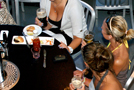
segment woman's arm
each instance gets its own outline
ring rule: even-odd
[[[74,50],[75,49],[81,44],[82,39],[75,36],[74,37],[74,38],[70,44],[69,46]],[[65,48],[70,52],[71,52],[67,45],[62,42],[61,43],[59,46],[59,48]]]
[[[82,42],[82,38],[78,38],[77,36],[73,36],[74,39],[72,41],[69,46],[73,48],[73,50],[77,48],[81,43]]]
[[[113,70],[114,70],[116,75],[118,75],[121,70],[122,70],[123,64],[121,60],[119,59],[114,59]]]

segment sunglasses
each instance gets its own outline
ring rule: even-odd
[[[111,17],[108,17],[106,20],[107,25],[109,30],[110,30],[109,22],[110,22]]]

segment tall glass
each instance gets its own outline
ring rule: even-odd
[[[46,10],[43,8],[39,8],[38,10],[37,8],[36,14],[37,12],[37,17],[44,25],[42,26],[47,26],[46,15],[47,17]]]

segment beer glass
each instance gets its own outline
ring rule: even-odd
[[[82,79],[80,77],[76,76],[74,76],[71,80],[71,82],[75,88],[76,89],[80,89],[82,86]]]
[[[93,34],[91,31],[86,30],[84,33],[84,41],[87,43],[93,42],[94,35]]]
[[[46,15],[47,17],[46,10],[43,8],[39,8],[38,10],[37,8],[36,15],[37,13],[37,18],[42,22],[44,27],[47,26]]]

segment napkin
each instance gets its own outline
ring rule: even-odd
[[[62,34],[56,34],[49,30],[47,30],[43,31],[43,32],[53,37],[60,42],[62,42],[67,45],[67,44],[66,40]]]
[[[9,31],[7,30],[1,30],[0,35],[0,40],[3,40],[3,32],[5,32],[7,37],[8,37],[8,35]]]

